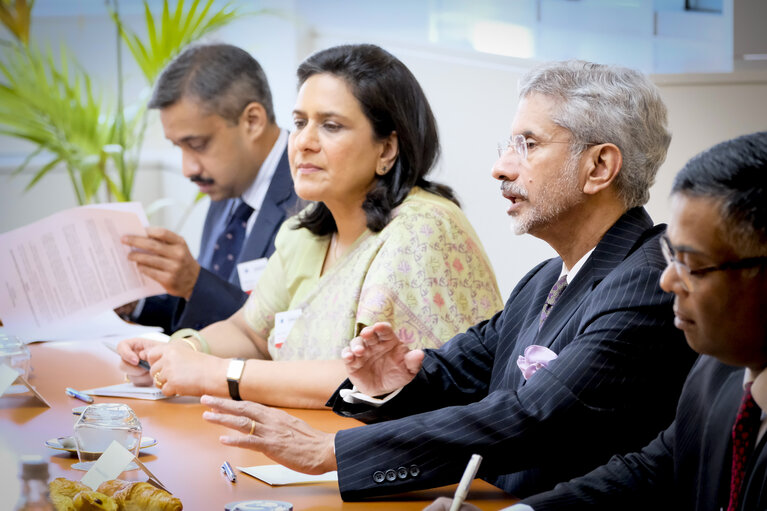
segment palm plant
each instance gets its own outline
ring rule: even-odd
[[[150,86],[168,62],[188,44],[236,19],[242,14],[229,2],[219,9],[213,9],[214,0],[193,0],[187,8],[183,0],[179,0],[172,10],[168,0],[163,0],[162,16],[157,21],[144,0],[144,37],[140,36],[125,26],[119,16],[117,0],[110,0],[109,12],[118,29],[118,87],[116,104],[111,104],[95,91],[88,74],[66,47],[62,45],[57,60],[51,50],[42,50],[28,40],[30,13],[34,0],[0,0],[0,20],[17,40],[3,43],[7,50],[5,61],[0,64],[0,133],[25,140],[33,144],[34,150],[13,173],[18,174],[26,169],[35,157],[40,156],[44,161],[27,185],[30,189],[52,169],[60,164],[65,166],[78,202],[82,204],[94,202],[103,186],[106,200],[130,201],[141,146],[147,123],[145,101],[127,109],[123,107],[121,40],[126,44]]]

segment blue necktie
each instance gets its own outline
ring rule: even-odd
[[[231,274],[242,247],[245,237],[247,222],[254,209],[244,202],[241,202],[237,207],[232,215],[226,228],[219,237],[216,242],[211,262],[211,271],[223,279],[228,280]]]

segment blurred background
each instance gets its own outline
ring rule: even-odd
[[[512,235],[497,182],[490,177],[497,142],[507,137],[515,109],[518,77],[539,61],[576,58],[631,67],[650,73],[668,105],[673,138],[668,156],[659,174],[648,207],[656,222],[668,221],[667,197],[673,175],[692,155],[724,139],[767,128],[767,2],[761,0],[390,0],[386,2],[367,0],[214,1],[212,10],[237,11],[236,19],[203,37],[203,41],[232,43],[249,51],[264,67],[271,86],[278,123],[288,130],[296,91],[295,68],[306,56],[319,49],[347,42],[368,42],[380,45],[404,61],[421,82],[438,120],[443,151],[432,177],[455,188],[467,214],[487,249],[505,297],[521,276],[536,263],[553,254],[549,246],[531,237]],[[152,92],[143,73],[123,44],[121,50],[122,78],[118,78],[118,34],[109,10],[117,8],[124,26],[140,35],[146,30],[145,9],[161,18],[163,0],[67,0],[37,0],[32,8],[29,40],[59,63],[62,47],[75,59],[104,104],[116,109],[120,84],[123,108],[129,118]],[[151,223],[179,231],[196,254],[208,199],[195,202],[197,189],[180,174],[180,154],[163,136],[156,111],[148,113],[131,195],[148,209]],[[33,155],[34,145],[16,137],[0,135],[0,234],[79,203],[65,165],[55,164],[29,189],[28,184],[52,158],[44,151]],[[90,198],[94,203],[115,199],[103,186]],[[0,62],[5,65],[12,56],[8,44],[2,44]],[[14,38],[7,29],[0,28],[0,41]],[[0,76],[1,85],[8,85],[8,76]],[[18,0],[0,0],[6,6]]]

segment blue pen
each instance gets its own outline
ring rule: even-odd
[[[228,480],[233,483],[236,482],[236,475],[228,461],[226,461],[222,464],[221,469],[221,471],[225,474]]]
[[[65,393],[70,396],[80,400],[87,403],[94,403],[94,398],[86,394],[80,392],[74,389],[68,387],[65,389]]]
[[[150,366],[148,362],[146,360],[140,359],[138,363],[139,366],[147,370],[148,371],[150,370]]]

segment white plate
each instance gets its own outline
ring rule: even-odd
[[[77,451],[75,441],[73,437],[63,437],[71,439],[72,447],[66,447],[62,445],[59,438],[53,438],[45,441],[46,446],[53,449],[58,450],[66,451],[72,453],[76,453]],[[140,449],[141,450],[151,447],[157,444],[157,440],[151,437],[146,436],[142,436],[141,440]]]

